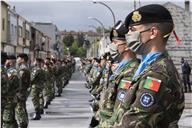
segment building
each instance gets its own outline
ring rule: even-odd
[[[6,51],[12,54],[15,54],[16,53],[16,49],[18,40],[18,15],[15,11],[15,8],[11,9],[8,9],[8,41],[5,48],[3,49]]]
[[[6,49],[12,50],[11,47],[12,46],[6,46],[6,45],[8,42],[8,8],[9,6],[6,2],[2,1],[1,2],[1,51],[6,51],[3,49],[7,48]]]
[[[35,57],[46,58],[48,55],[49,57],[50,43],[51,38],[46,35],[38,29],[35,26],[31,25],[31,36],[30,51],[31,60],[33,60]]]
[[[33,25],[38,29],[47,35],[51,38],[50,44],[48,45],[50,45],[50,49],[53,50],[54,50],[54,46],[56,43],[59,37],[58,34],[59,34],[58,30],[59,31],[57,28],[57,26],[52,23],[38,22],[32,22]]]
[[[165,3],[164,6],[165,7],[169,10],[173,18],[175,26],[175,28],[174,28],[177,34],[181,41],[181,45],[177,45],[176,40],[173,34],[170,36],[167,47],[168,52],[172,58],[175,65],[179,72],[181,73],[181,58],[184,57],[190,64],[192,67],[192,22],[192,14],[190,11],[190,4],[189,0],[185,0],[185,8],[183,8],[170,2]]]
[[[23,53],[30,54],[30,50],[31,34],[31,26],[29,22],[24,18],[22,16],[18,15],[18,41],[16,49],[16,54],[21,53]]]

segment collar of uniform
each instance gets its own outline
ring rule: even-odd
[[[157,63],[163,59],[164,58],[168,56],[167,51],[163,52],[156,60],[156,61],[151,62],[149,66],[148,67],[144,69],[145,70],[138,75],[139,76],[134,77],[132,81],[133,81],[133,83],[139,80],[145,73],[150,71],[150,70],[153,66],[154,62],[158,62]]]

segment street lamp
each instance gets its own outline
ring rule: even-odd
[[[95,4],[99,4],[103,5],[109,9],[112,14],[114,23],[114,27],[115,26],[116,20],[115,21],[115,16],[113,11],[109,6],[102,2],[98,2],[94,1],[93,3]]]
[[[88,19],[90,19],[94,20],[99,23],[102,27],[103,31],[103,37],[105,37],[105,28],[102,22],[96,18],[94,17],[88,17]]]

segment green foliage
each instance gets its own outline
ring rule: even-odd
[[[84,34],[82,33],[78,33],[77,36],[77,40],[76,38],[78,46],[78,47],[82,47],[84,43],[85,37],[84,39]]]
[[[74,38],[72,34],[70,33],[63,38],[63,42],[67,47],[71,47],[72,43],[74,42]]]
[[[85,57],[86,55],[86,50],[87,49],[83,48],[83,46],[85,42],[84,34],[83,33],[79,33],[78,32],[77,37],[75,40],[72,34],[70,33],[63,38],[64,48],[64,54],[67,55],[68,53],[67,47],[68,48],[69,48],[70,55],[78,57]]]
[[[86,49],[82,47],[78,47],[77,41],[74,41],[72,45],[69,49],[70,53],[72,56],[81,57],[85,57],[86,55]]]
[[[64,44],[64,55],[67,55],[68,53],[68,52],[66,44]]]

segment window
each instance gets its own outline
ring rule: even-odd
[[[5,20],[6,19],[2,18],[2,29],[4,32],[5,28]]]
[[[14,27],[12,23],[11,25],[11,33],[13,36],[14,32]]]
[[[22,28],[23,27],[19,26],[19,36],[22,37]]]
[[[30,37],[29,36],[29,32],[30,31],[26,30],[26,39],[28,39],[28,41]]]

